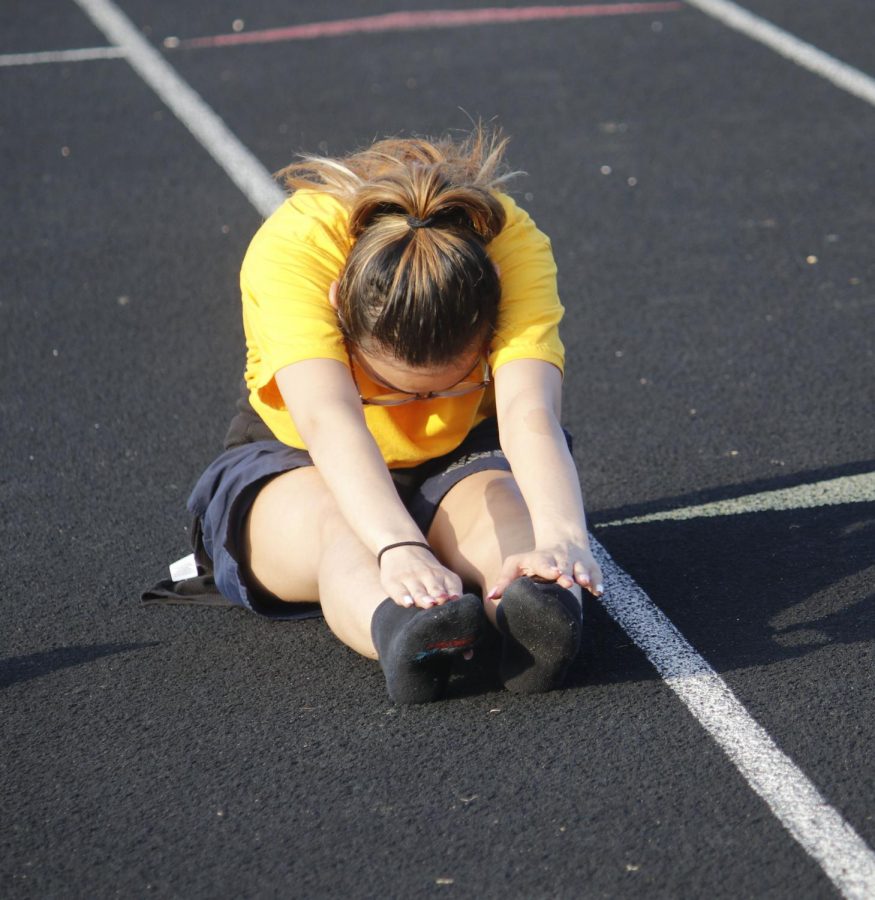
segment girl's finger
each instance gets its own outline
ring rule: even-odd
[[[549,580],[553,580],[561,586],[565,588],[570,588],[575,584],[574,567],[566,558],[550,554],[544,554],[545,564],[548,570],[551,570],[551,574],[545,574],[540,576]]]
[[[574,576],[577,583],[584,587],[589,587],[591,583],[590,575],[582,561],[575,561],[573,568]]]
[[[556,582],[561,586],[567,589],[575,585],[576,581],[574,575],[566,571],[562,571],[562,573],[556,578]]]
[[[594,596],[599,597],[604,593],[604,587],[601,573],[597,566],[592,566],[589,570],[589,582],[586,586],[589,592]]]
[[[500,598],[506,588],[510,583],[518,574],[518,567],[514,558],[508,558],[505,561],[498,577],[484,599],[487,600],[495,600]]]
[[[512,579],[499,578],[486,596],[485,600],[495,600],[500,599],[504,591]]]
[[[552,555],[544,554],[537,555],[512,557],[507,560],[499,577],[485,599],[492,600],[500,598],[505,590],[511,582],[522,575],[537,577],[550,582],[555,581],[562,576],[562,571],[556,564],[556,560]]]
[[[593,562],[589,568],[590,581],[593,586],[591,589],[596,596],[600,596],[605,592],[603,575],[601,570],[597,563]]]
[[[531,574],[549,581],[556,581],[562,579],[563,577],[570,578],[556,562],[555,558],[544,555],[532,565],[526,567]]]
[[[463,586],[461,580],[454,573],[450,573],[450,576],[445,578],[443,582],[443,587],[449,598],[450,599],[457,599],[463,594]]]
[[[462,590],[461,582],[455,577],[437,577],[432,580],[425,579],[425,583],[429,590],[430,595],[435,599],[438,605],[460,597]]]
[[[381,579],[381,584],[386,596],[390,597],[397,605],[404,607],[411,607],[415,604],[412,594],[407,589],[403,583],[395,580],[385,579]]]
[[[445,589],[444,580],[437,575],[428,574],[421,579],[424,590],[428,592],[433,597],[444,596],[448,593]]]
[[[515,571],[513,574],[509,574],[502,573],[496,581],[491,589],[485,597],[486,600],[497,600],[502,596],[504,591],[517,575]]]
[[[413,597],[413,605],[420,608],[429,608],[435,604],[435,598],[432,597],[427,587],[418,579],[414,578],[410,578],[403,583],[403,587],[402,594]]]

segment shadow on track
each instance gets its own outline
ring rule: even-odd
[[[685,636],[719,673],[765,665],[810,654],[824,647],[875,642],[875,571],[871,550],[875,540],[875,501],[809,509],[755,512],[729,516],[620,526],[605,530],[606,545],[613,558],[636,579]]]
[[[63,669],[88,663],[106,656],[114,655],[157,645],[158,641],[133,644],[118,644],[78,645],[53,649],[53,650],[0,660],[0,689],[59,671]]]

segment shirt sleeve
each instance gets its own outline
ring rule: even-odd
[[[253,238],[243,261],[240,278],[247,352],[246,380],[250,389],[257,391],[264,402],[276,408],[282,408],[282,400],[274,380],[275,374],[284,367],[304,359],[327,358],[347,363],[348,359],[334,310],[327,299],[331,283],[339,277],[349,246],[345,212],[333,198],[299,191],[265,222]]]
[[[507,195],[498,194],[507,217],[506,225],[487,247],[491,260],[500,268],[501,298],[497,331],[491,346],[489,362],[493,372],[505,363],[516,359],[529,358],[550,362],[564,372],[565,353],[559,334],[559,324],[564,314],[557,287],[557,270],[549,238],[537,228],[530,216]]]

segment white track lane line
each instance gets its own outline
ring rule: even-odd
[[[608,589],[599,601],[639,647],[675,694],[726,754],[791,835],[820,866],[843,896],[855,900],[871,900],[875,895],[875,854],[834,808],[830,806],[801,770],[778,748],[763,728],[752,718],[725,683],[630,576],[616,564],[598,541],[592,539],[593,551],[603,571]]]
[[[258,160],[227,127],[222,120],[143,37],[122,12],[109,0],[74,0],[103,33],[110,43],[122,50],[127,61],[188,129],[240,189],[262,216],[267,217],[281,204],[285,196]]]
[[[16,54],[0,54],[0,67],[25,66],[37,64],[74,62],[107,59],[117,59],[125,56],[125,51],[118,47],[96,47],[55,51],[51,51]]]
[[[734,515],[757,512],[817,508],[823,506],[875,501],[875,472],[851,476],[846,476],[789,488],[755,493],[740,497],[682,508],[662,511],[640,516],[598,524],[597,528],[602,528],[654,522]]]
[[[687,4],[716,19],[728,27],[755,40],[802,67],[828,80],[836,86],[875,106],[875,79],[853,67],[841,62],[810,44],[805,42],[729,0],[684,0]]]
[[[814,787],[753,720],[720,679],[631,578],[613,562],[602,546],[593,538],[593,547],[607,576],[610,592],[600,600],[645,654],[673,690],[729,756],[753,789],[766,800],[773,812],[846,897],[861,900],[875,896],[875,855],[836,811],[826,803]],[[283,196],[256,158],[235,138],[221,121],[134,28],[110,0],[75,0],[113,43],[125,49],[128,60],[223,167],[260,212],[267,216]],[[236,149],[227,163],[218,142],[227,142]],[[243,172],[236,168],[241,159]]]

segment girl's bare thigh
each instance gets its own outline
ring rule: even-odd
[[[288,471],[268,481],[258,494],[248,515],[244,530],[245,565],[251,578],[255,583],[281,599],[289,601],[319,601],[318,579],[320,561],[324,550],[326,528],[336,521],[338,513],[335,502],[315,467],[307,466]]]

